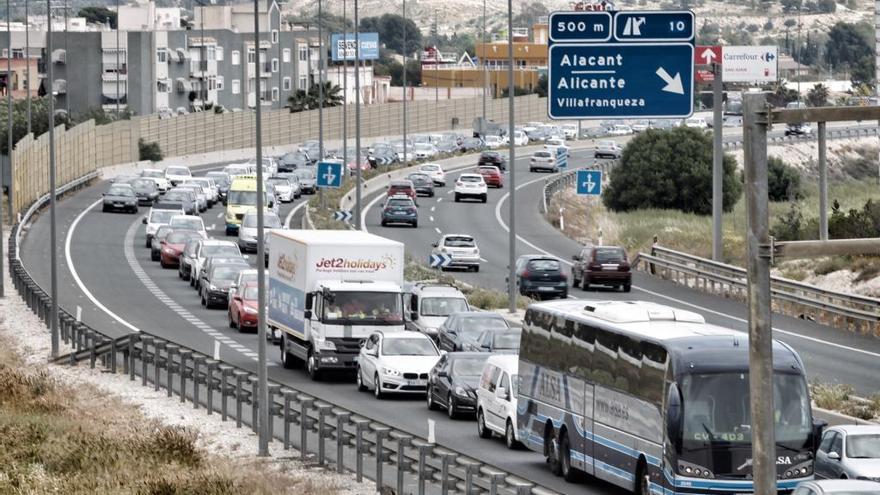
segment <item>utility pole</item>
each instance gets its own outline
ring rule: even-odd
[[[205,111],[207,96],[207,80],[206,76],[207,62],[207,49],[204,31],[204,5],[200,0],[199,4],[201,9],[200,22],[200,36],[201,40],[200,57],[200,67],[202,75],[201,79],[200,98],[201,96],[202,110]]]
[[[119,8],[120,4],[119,0],[116,0],[116,11],[117,15],[116,26],[116,71],[115,75],[116,81],[116,120],[120,120],[120,102],[121,98],[120,85],[120,70],[121,72],[120,55],[121,50],[120,41],[120,25]]]
[[[318,72],[319,110],[318,114],[319,118],[319,161],[323,161],[325,157],[324,146],[323,119],[324,97],[324,86],[323,77],[324,61],[323,38],[323,29],[322,0],[318,0],[318,35],[319,63]],[[319,193],[320,197],[321,209],[326,208],[325,199],[323,188],[320,188]]]
[[[354,17],[355,39],[355,61],[356,65],[355,78],[356,103],[355,114],[356,123],[355,136],[355,149],[356,159],[359,159],[361,151],[361,111],[360,106],[361,102],[360,75],[360,68],[359,64],[360,54],[359,25],[358,0],[354,0]],[[356,169],[356,226],[359,231],[363,228],[362,221],[362,172],[359,165]]]
[[[343,69],[343,150],[343,159],[344,167],[348,167],[347,131],[347,103],[348,99],[347,84],[348,47],[347,29],[347,1],[343,0],[343,51],[342,55]]]
[[[261,98],[258,80],[255,87],[256,97],[255,130],[257,190],[257,257],[258,293],[258,378],[259,384],[258,409],[259,419],[252,418],[258,425],[258,455],[262,457],[268,457],[269,431],[269,412],[270,408],[267,382],[266,307],[264,220],[264,190],[262,160],[261,121]],[[254,60],[255,75],[259,80],[260,70],[260,62],[259,51],[260,47],[259,8],[260,0],[254,0],[254,41],[256,49]]]
[[[747,241],[748,302],[749,314],[749,372],[754,492],[764,495],[776,495],[777,489],[774,408],[770,270],[769,202],[768,196],[767,149],[768,108],[765,95],[761,93],[745,94],[743,98],[744,160],[748,226]]]
[[[8,38],[6,88],[7,96],[7,153],[9,164],[9,170],[12,171],[13,139],[12,135],[13,129],[12,123],[13,119],[13,108],[11,92],[11,78],[12,72],[11,67],[12,49],[10,5],[10,1],[6,0],[7,40]],[[4,216],[2,196],[4,172],[0,166],[0,253],[4,253],[3,244],[3,236]],[[0,261],[0,298],[5,297],[4,269]],[[9,184],[10,198],[13,185]]]
[[[515,144],[513,139],[515,126],[515,105],[514,58],[513,40],[512,29],[512,0],[508,0],[508,104],[508,134],[510,182],[509,215],[509,246],[508,273],[509,311],[513,314],[516,310],[516,304],[517,300],[515,263],[516,247],[515,208],[516,203],[515,170]]]
[[[48,58],[46,66],[48,87],[48,112],[49,136],[49,170],[50,216],[50,296],[51,304],[50,319],[51,341],[51,355],[53,359],[58,356],[60,344],[59,339],[58,314],[57,239],[56,202],[56,174],[55,159],[54,120],[55,107],[54,102],[55,95],[54,88],[54,74],[53,67],[54,63],[51,56],[53,48],[52,37],[52,27],[51,0],[47,0],[47,38],[46,36]]]
[[[407,90],[407,72],[406,68],[407,62],[406,12],[406,0],[403,0],[403,31],[402,35],[403,41],[403,63],[402,80],[403,100],[402,107],[403,115],[402,126],[403,148],[403,168],[407,167],[407,101],[408,97]]]
[[[483,83],[482,100],[482,114],[483,122],[486,122],[486,110],[487,106],[486,99],[486,94],[488,86],[488,78],[487,67],[485,62],[486,48],[486,0],[483,0],[482,25],[482,44],[483,56],[479,58],[482,68]]]
[[[27,64],[26,67],[26,78],[27,80],[26,91],[27,127],[27,133],[31,134],[32,125],[31,92],[30,52],[29,39],[29,0],[25,0],[25,51]]]
[[[434,20],[435,42],[435,47],[434,45],[435,53],[435,104],[439,102],[439,80],[440,54],[439,49],[437,45],[439,41],[439,27],[437,18],[438,10],[439,9],[435,9],[434,12],[435,16]]]
[[[68,44],[69,34],[69,25],[68,2],[69,1],[65,0],[64,5],[64,20],[65,26],[64,35],[65,33],[64,41],[65,57],[69,56]],[[69,94],[65,94],[65,110],[67,114],[68,118],[70,118],[70,99]],[[69,80],[68,72],[66,68],[68,66],[65,59],[65,66],[66,78]],[[117,5],[117,23],[118,25],[119,13],[118,15],[119,9]]]
[[[713,66],[714,77],[713,82],[713,167],[712,194],[712,212],[713,216],[712,241],[712,258],[716,261],[723,261],[723,237],[722,226],[723,204],[723,164],[722,141],[723,136],[722,107],[722,95],[723,91],[722,78],[722,67],[719,60]]]

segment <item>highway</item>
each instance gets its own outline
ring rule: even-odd
[[[60,304],[72,312],[81,307],[83,321],[113,337],[141,329],[211,355],[218,345],[220,359],[255,371],[257,341],[256,334],[241,334],[227,326],[226,311],[203,309],[195,292],[177,277],[177,270],[162,270],[158,263],[149,260],[149,250],[143,247],[142,215],[104,214],[97,206],[107,183],[99,183],[61,201],[58,211]],[[339,377],[329,383],[312,383],[301,370],[284,370],[278,363],[278,348],[270,347],[270,377],[330,402],[420,436],[427,436],[427,419],[435,420],[437,442],[562,493],[614,494],[622,491],[593,479],[584,486],[570,485],[550,474],[540,455],[525,451],[507,452],[501,440],[479,440],[473,420],[449,420],[443,412],[428,412],[423,400],[406,398],[378,401],[367,394],[358,394],[350,377]],[[463,281],[504,290],[508,254],[507,232],[510,183],[502,189],[490,191],[488,203],[454,203],[449,187],[437,189],[437,198],[420,198],[420,228],[380,228],[377,195],[366,196],[366,226],[371,232],[405,242],[408,254],[425,261],[432,243],[443,233],[461,232],[476,235],[485,261],[479,273],[457,273]],[[867,395],[877,390],[873,378],[880,353],[880,343],[876,339],[850,334],[806,321],[776,315],[774,321],[776,336],[796,349],[805,360],[810,377],[853,384],[859,393]],[[739,302],[716,298],[636,273],[632,294],[572,289],[570,295],[581,298],[643,299],[695,310],[715,324],[746,330],[746,308]],[[518,254],[541,252],[554,254],[566,263],[579,247],[544,221],[538,210],[542,184],[549,174],[528,172],[527,155],[516,161]],[[49,270],[45,248],[49,238],[48,215],[37,218],[23,242],[22,253],[28,271],[43,288],[49,286]],[[201,214],[213,237],[224,238],[221,205]],[[301,201],[282,206],[282,219],[292,212],[291,226],[298,226],[302,212]],[[574,152],[571,161],[581,166],[591,161],[590,152]],[[194,172],[204,172],[220,165],[194,167]]]

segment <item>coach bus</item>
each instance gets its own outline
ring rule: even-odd
[[[543,453],[552,472],[571,482],[587,474],[641,494],[736,494],[753,492],[748,353],[748,334],[707,324],[699,314],[647,302],[563,300],[530,305],[524,319],[519,362],[517,422],[520,441],[531,450]],[[822,428],[814,425],[803,363],[795,351],[784,343],[773,341],[777,487],[782,492],[793,490],[797,483],[812,478],[814,444]]]

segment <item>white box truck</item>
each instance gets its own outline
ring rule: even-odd
[[[270,235],[272,248],[269,260],[268,301],[267,322],[271,333],[280,332],[281,361],[286,369],[304,361],[311,379],[318,380],[323,370],[355,370],[361,342],[377,329],[389,331],[404,331],[404,322],[402,290],[404,274],[404,244],[365,232],[348,230],[273,230]]]

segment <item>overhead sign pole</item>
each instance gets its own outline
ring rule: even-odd
[[[697,46],[695,53],[695,67],[706,67],[712,71],[697,70],[697,81],[707,82],[707,75],[711,80],[713,91],[713,141],[712,214],[713,218],[712,229],[712,258],[716,261],[722,261],[723,253],[722,219],[723,209],[723,154],[722,150],[723,120],[722,108],[723,104],[723,93],[722,46]]]

